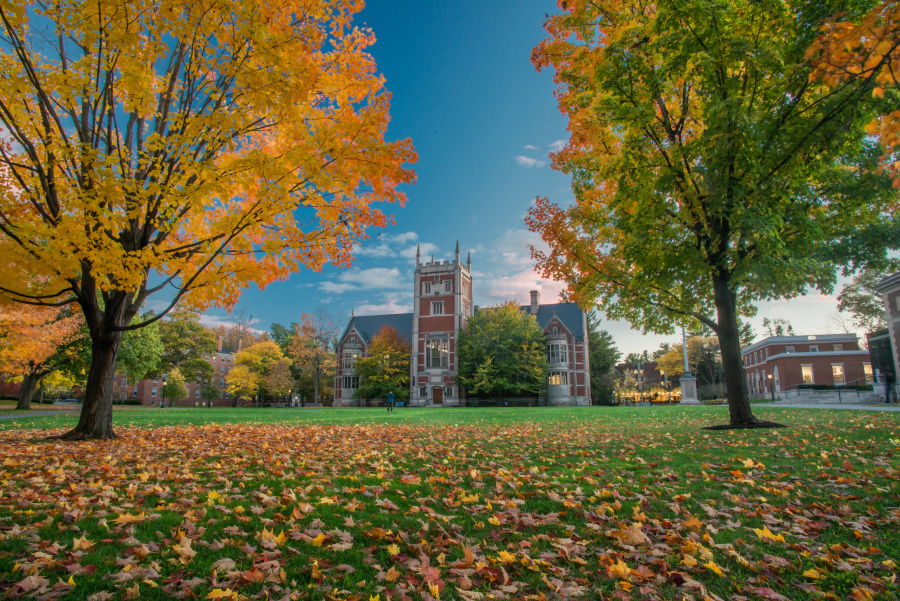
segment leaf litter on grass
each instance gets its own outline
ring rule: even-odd
[[[49,432],[19,430],[0,433],[3,455],[0,468],[0,589],[7,599],[346,599],[355,601],[457,599],[889,599],[898,597],[896,558],[900,553],[897,420],[882,416],[834,414],[827,418],[800,411],[778,415],[791,429],[734,433],[702,432],[696,420],[642,422],[628,417],[594,421],[561,414],[559,419],[463,425],[222,425],[119,429],[118,441],[71,444],[35,440]]]

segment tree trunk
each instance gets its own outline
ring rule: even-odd
[[[736,294],[729,287],[729,278],[725,276],[713,276],[714,295],[717,314],[718,336],[720,347],[725,384],[730,416],[730,427],[741,427],[758,423],[752,413],[746,383],[744,377],[736,308]]]
[[[314,400],[314,404],[319,402],[319,381],[320,375],[319,370],[320,369],[316,368],[315,377],[314,392],[315,396]]]
[[[34,375],[28,374],[23,377],[21,388],[16,407],[17,410],[30,410],[32,400],[36,387],[38,378]]]
[[[40,382],[40,395],[39,404],[44,404],[44,378],[42,375]]]
[[[92,357],[86,384],[84,400],[78,424],[73,430],[61,436],[62,440],[107,440],[116,438],[112,426],[112,411],[115,381],[115,371],[118,352],[123,334],[117,330],[97,333],[91,332],[92,342]]]

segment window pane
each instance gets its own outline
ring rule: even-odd
[[[803,383],[810,384],[814,383],[813,376],[812,365],[801,365],[802,373],[802,377]]]
[[[834,384],[844,384],[845,380],[844,376],[843,365],[841,364],[832,364],[832,368],[834,380]]]

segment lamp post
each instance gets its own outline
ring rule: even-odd
[[[771,398],[773,403],[775,402],[774,391],[773,378],[773,374],[769,373],[767,377],[769,381],[769,386],[771,394]]]

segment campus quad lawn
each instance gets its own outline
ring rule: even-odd
[[[41,439],[74,424],[78,414],[0,420],[0,587],[8,598],[121,599],[484,599],[639,598],[896,599],[900,594],[896,578],[900,553],[900,415],[867,412],[754,408],[759,417],[789,424],[787,429],[733,432],[700,430],[727,419],[722,407],[434,409],[361,410],[153,409],[127,408],[115,412],[119,441],[65,444]]]

